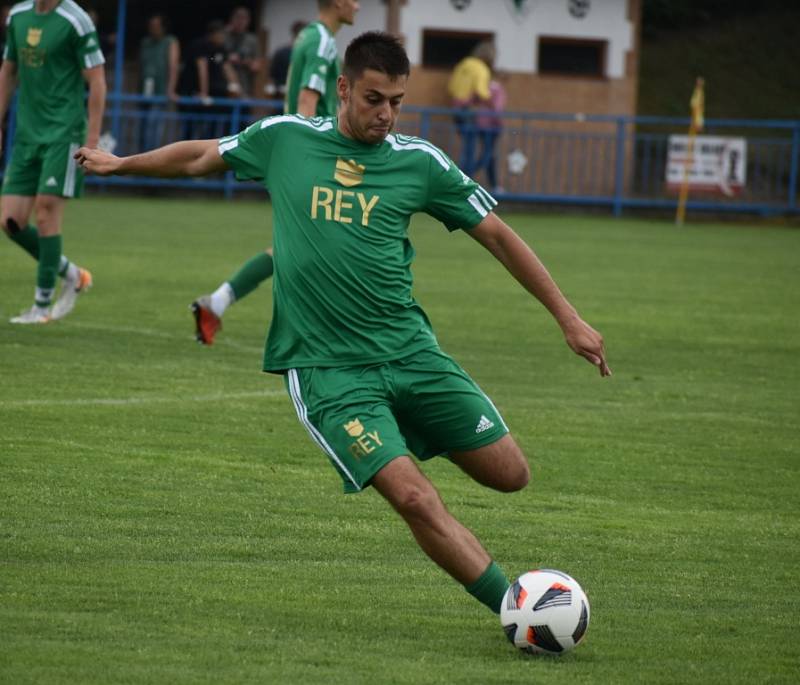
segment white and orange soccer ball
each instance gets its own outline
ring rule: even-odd
[[[588,598],[577,581],[563,572],[549,569],[541,569],[524,573],[512,583],[503,600],[500,617],[502,625],[507,637],[517,648],[532,654],[561,654],[574,648],[584,638],[590,619],[590,608]]]

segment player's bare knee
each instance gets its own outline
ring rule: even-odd
[[[505,475],[505,481],[503,490],[506,492],[515,492],[523,489],[530,483],[530,469],[524,456],[520,455],[520,458],[515,460],[509,468]]]
[[[407,521],[430,522],[436,520],[443,507],[438,494],[432,486],[422,487],[412,483],[399,494],[394,504],[399,514]]]
[[[530,470],[528,462],[524,454],[515,441],[511,439],[500,461],[499,472],[497,480],[496,489],[505,492],[515,492],[524,489],[530,481]]]
[[[34,209],[38,224],[49,219],[56,213],[57,204],[54,199],[49,196],[39,196],[36,201]]]

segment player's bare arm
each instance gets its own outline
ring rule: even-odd
[[[104,66],[99,65],[82,71],[83,76],[88,85],[89,90],[87,103],[88,115],[88,124],[86,146],[92,148],[97,147],[101,132],[107,90]]]
[[[515,279],[541,302],[555,318],[563,332],[567,343],[572,350],[599,368],[601,376],[611,376],[611,371],[606,361],[602,335],[580,318],[575,309],[568,301],[532,249],[504,222],[495,213],[489,213],[469,234],[505,266]]]
[[[316,113],[317,104],[319,100],[320,96],[319,92],[308,88],[304,88],[299,91],[297,110],[298,114],[310,118],[314,117]]]
[[[10,60],[4,60],[0,69],[0,121],[4,120],[12,96],[16,88],[17,82],[17,66],[15,62]],[[2,149],[2,141],[0,138],[0,149]]]
[[[227,170],[228,166],[219,154],[217,139],[184,141],[175,143],[144,153],[127,157],[119,157],[101,150],[81,147],[74,157],[86,172],[102,176],[119,175],[154,176],[167,178],[189,176],[202,176]]]

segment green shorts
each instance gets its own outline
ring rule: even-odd
[[[368,366],[289,369],[285,375],[285,382],[299,418],[319,447],[325,452],[343,480],[345,493],[361,491],[382,467],[398,456],[413,455],[423,460],[449,452],[475,449],[495,442],[508,432],[507,426],[491,401],[455,361],[436,347],[420,351],[398,360]]]
[[[74,155],[80,146],[78,142],[60,142],[48,144],[35,144],[14,142],[11,157],[3,178],[2,194],[28,196],[43,195],[53,195],[69,198],[80,197],[83,185],[83,172],[74,159]]]

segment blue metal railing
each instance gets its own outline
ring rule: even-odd
[[[669,135],[686,133],[689,118],[505,112],[496,146],[498,188],[488,188],[505,201],[606,206],[618,217],[626,208],[675,208],[677,197],[666,185],[665,176]],[[214,138],[235,133],[256,119],[281,111],[281,101],[220,99],[208,104],[194,98],[181,98],[173,103],[162,97],[148,97],[114,92],[109,97],[104,128],[114,137],[116,154],[127,155],[185,138]],[[689,209],[795,215],[800,209],[797,196],[800,179],[800,120],[759,120],[709,119],[704,132],[710,135],[733,135],[747,139],[747,181],[740,193],[731,197],[692,193],[688,205]],[[454,123],[455,110],[439,107],[405,106],[397,130],[428,139],[448,153],[458,163],[463,152],[464,130]],[[126,177],[86,179],[94,187],[155,187],[219,191],[229,198],[239,191],[259,188],[255,183],[237,183],[232,172],[208,179],[150,179]],[[474,177],[488,187],[485,171],[477,171]],[[13,136],[13,115],[8,132]]]

